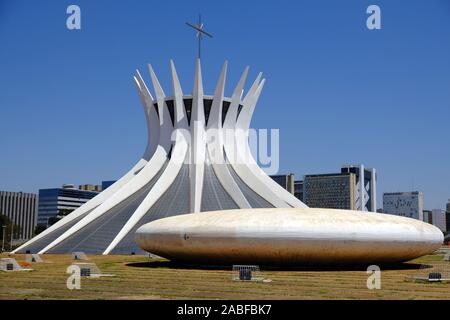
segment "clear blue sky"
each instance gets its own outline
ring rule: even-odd
[[[450,194],[450,0],[369,1],[357,0],[335,1],[234,1],[101,1],[44,1],[0,0],[0,190],[36,192],[40,188],[56,187],[64,183],[94,183],[118,178],[132,166],[142,154],[146,141],[144,117],[132,79],[133,71],[138,67],[149,81],[145,63],[152,63],[166,89],[170,93],[168,60],[174,58],[186,93],[192,89],[196,48],[195,35],[184,25],[185,21],[195,21],[200,11],[207,28],[215,37],[204,42],[203,74],[206,92],[212,93],[223,61],[229,59],[228,95],[246,64],[251,66],[250,80],[262,70],[267,81],[253,120],[253,126],[259,128],[279,128],[281,140],[281,173],[293,172],[299,177],[305,174],[335,172],[345,163],[363,163],[378,170],[379,200],[382,192],[419,190],[424,192],[425,208],[443,208]],[[66,9],[69,4],[78,4],[82,11],[82,31],[69,31],[66,27]],[[371,4],[380,5],[382,12],[382,30],[370,32],[366,27],[366,8]]]

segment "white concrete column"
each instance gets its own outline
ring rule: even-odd
[[[371,201],[372,211],[375,212],[377,211],[377,191],[376,184],[377,186],[376,175],[376,170],[374,167],[371,171],[371,187],[370,185],[371,191]]]

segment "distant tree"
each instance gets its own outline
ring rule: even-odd
[[[1,214],[0,215],[0,240],[3,240],[3,226],[6,226],[5,231],[5,241],[4,246],[5,248],[9,248],[10,241],[11,237],[11,233],[14,232],[13,237],[14,238],[15,238],[19,235],[20,231],[20,226],[13,224],[13,223],[10,218],[5,215]]]
[[[11,221],[7,216],[0,213],[0,227],[3,227],[3,225],[9,226],[11,223]]]
[[[48,225],[50,226],[54,224],[75,210],[71,209],[60,209],[58,212],[57,216],[49,218],[48,221]]]
[[[58,216],[62,218],[63,217],[69,214],[75,210],[71,209],[60,209],[58,212]]]
[[[39,234],[45,230],[46,230],[46,226],[42,224],[38,224],[38,226],[37,224],[34,230],[34,235],[38,235]]]
[[[55,217],[50,217],[48,220],[48,226],[50,226],[54,224],[62,218],[58,216]]]

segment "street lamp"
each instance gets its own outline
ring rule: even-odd
[[[4,249],[5,239],[5,233],[6,225],[4,225],[2,226],[3,230],[3,234],[2,247],[2,252],[4,252],[5,248]]]
[[[10,248],[10,252],[12,251],[13,239],[14,225],[11,225],[11,235]]]

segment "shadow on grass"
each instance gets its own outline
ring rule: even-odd
[[[310,265],[294,266],[288,266],[284,265],[274,266],[269,266],[259,265],[260,269],[266,271],[306,271],[311,272],[318,271],[316,272],[327,271],[366,271],[370,264],[348,265],[318,265],[308,264]],[[125,264],[129,267],[140,268],[157,268],[203,270],[219,270],[228,271],[232,270],[232,265],[222,265],[192,264],[163,260],[164,261],[158,260],[159,261],[138,262]],[[398,263],[396,264],[378,264],[381,270],[415,270],[433,267],[431,265],[427,265],[415,263]]]

